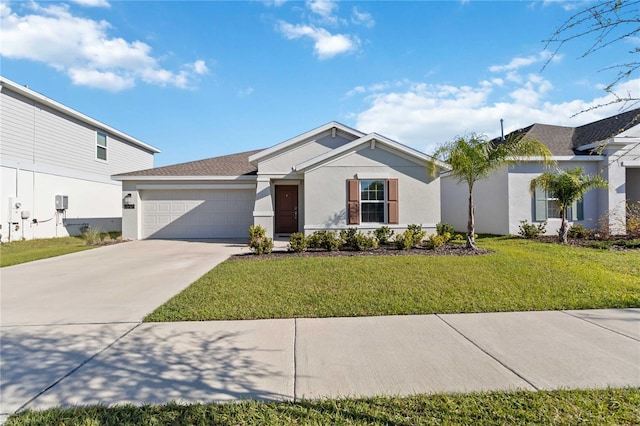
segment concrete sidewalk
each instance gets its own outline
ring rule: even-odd
[[[41,409],[61,405],[93,404],[189,402],[232,401],[249,398],[263,400],[293,400],[307,398],[527,389],[596,388],[640,385],[640,309],[567,311],[275,320],[164,323],[128,323],[2,327],[2,414],[6,415],[26,408]]]

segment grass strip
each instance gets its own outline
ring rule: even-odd
[[[0,245],[0,267],[4,267],[28,262],[43,259],[95,248],[97,246],[88,246],[84,240],[78,237],[58,237],[60,238],[36,239],[32,240],[16,241],[5,243]]]
[[[640,423],[640,388],[623,388],[621,389],[499,392],[460,394],[419,395],[408,397],[383,397],[360,399],[305,400],[298,402],[265,402],[247,401],[239,403],[209,404],[187,404],[147,405],[139,407],[128,405],[111,407],[97,406],[89,407],[59,408],[42,411],[27,411],[8,418],[6,426],[28,425],[208,425],[419,425],[463,424],[468,425],[524,424],[543,425],[574,425],[578,424],[601,425],[631,425]]]
[[[168,321],[360,316],[577,309],[640,307],[640,250],[610,251],[566,246],[515,239],[498,238],[481,241],[481,246],[493,250],[492,254],[481,256],[372,256],[289,258],[275,259],[231,260],[222,263],[148,316],[144,321]]]

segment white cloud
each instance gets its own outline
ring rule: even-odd
[[[613,100],[613,96],[605,95],[587,100],[578,99],[554,103],[545,99],[553,91],[553,84],[537,75],[529,75],[519,84],[508,84],[504,81],[482,81],[475,86],[458,86],[402,82],[402,87],[394,87],[379,93],[372,93],[363,86],[358,86],[350,91],[351,96],[361,95],[368,104],[367,109],[355,114],[355,127],[366,132],[375,131],[430,154],[443,143],[471,131],[493,137],[500,135],[500,119],[504,118],[506,133],[536,123],[576,126],[620,113],[621,104],[614,104],[573,115],[597,105],[603,105]],[[628,81],[618,87],[618,93],[625,95],[629,93],[640,98],[640,79]]]
[[[368,28],[373,28],[375,25],[375,21],[372,16],[372,15],[366,12],[361,12],[357,7],[353,7],[352,11],[352,15],[351,22],[358,25],[363,25]]]
[[[337,2],[329,0],[307,0],[306,5],[312,12],[320,17],[326,23],[334,24],[337,23],[337,18],[333,14],[338,8]]]
[[[280,20],[278,29],[287,39],[309,38],[314,41],[314,50],[319,59],[327,59],[337,55],[350,52],[356,50],[360,43],[359,39],[354,36],[342,34],[332,34],[324,28],[319,28],[308,25],[294,25]]]
[[[72,2],[82,6],[89,7],[97,7],[110,8],[111,6],[108,0],[71,0]]]
[[[552,56],[551,52],[546,51],[542,51],[536,55],[532,55],[527,57],[517,57],[512,59],[508,64],[504,65],[493,65],[489,67],[489,71],[494,72],[514,71],[521,68],[529,66],[536,63],[542,63],[550,59]],[[553,60],[558,60],[561,58],[557,55]]]
[[[72,15],[66,5],[52,5],[44,7],[31,3],[32,14],[18,15],[3,3],[0,10],[2,18],[2,30],[0,34],[0,55],[8,58],[25,59],[44,63],[68,75],[75,84],[89,86],[114,91],[124,90],[135,86],[137,79],[150,84],[167,85],[183,88],[191,87],[196,76],[206,74],[208,70],[204,61],[198,60],[191,64],[186,64],[177,72],[163,68],[153,56],[151,46],[141,41],[127,41],[122,38],[109,36],[111,25],[105,20],[98,21]]]

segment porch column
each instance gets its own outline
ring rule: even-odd
[[[256,195],[253,214],[254,220],[254,225],[259,225],[263,227],[267,230],[267,236],[273,239],[274,231],[274,207],[271,183],[270,179],[267,177],[259,177],[257,178]]]

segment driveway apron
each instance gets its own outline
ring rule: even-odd
[[[245,250],[243,242],[143,240],[124,243],[0,269],[0,416],[5,416],[29,405],[46,391],[71,378],[78,370],[110,348],[137,327],[146,315],[231,255]]]

